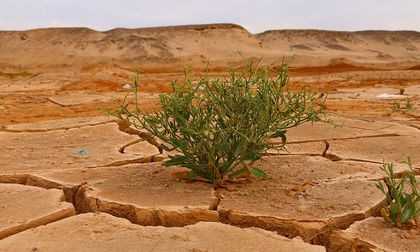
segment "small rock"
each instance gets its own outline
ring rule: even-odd
[[[247,196],[250,194],[248,192],[238,191],[236,194],[236,195],[241,196]]]
[[[122,87],[125,89],[132,89],[133,87],[133,85],[129,83],[125,83]]]

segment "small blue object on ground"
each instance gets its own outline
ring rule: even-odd
[[[78,150],[75,154],[79,156],[84,155],[88,155],[89,153],[89,151],[85,150],[81,149],[83,150]]]

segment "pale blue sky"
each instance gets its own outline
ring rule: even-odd
[[[117,27],[135,28],[139,27],[190,24],[219,23],[237,23],[254,33],[270,29],[307,28],[338,30],[359,30],[374,29],[397,30],[420,30],[420,0],[292,0],[288,1],[260,0],[172,0],[153,0],[149,1],[137,0],[119,0],[115,1],[107,0],[0,0],[0,30],[18,30],[42,27],[88,27],[98,30],[107,30]]]

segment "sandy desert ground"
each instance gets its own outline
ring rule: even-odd
[[[0,251],[260,251],[414,251],[420,247],[420,229],[400,230],[387,225],[379,216],[379,209],[384,205],[384,196],[374,186],[384,175],[379,168],[383,161],[395,163],[399,175],[408,170],[401,162],[405,155],[411,156],[415,169],[420,172],[420,33],[411,31],[377,31],[343,32],[308,30],[283,30],[252,34],[236,24],[216,24],[134,29],[119,29],[103,32],[82,28],[63,28],[0,32]],[[326,98],[325,107],[334,121],[342,123],[342,128],[320,123],[303,125],[288,131],[289,153],[274,153],[265,157],[259,165],[270,173],[269,179],[248,184],[234,184],[228,189],[197,182],[191,183],[175,180],[171,174],[182,169],[163,167],[161,163],[167,153],[159,154],[158,150],[112,118],[104,116],[103,108],[115,106],[127,93],[137,70],[141,72],[140,88],[141,106],[146,109],[158,108],[159,93],[171,92],[171,80],[183,78],[183,67],[191,66],[193,76],[198,78],[210,61],[209,76],[223,75],[231,67],[240,68],[244,65],[238,51],[249,57],[263,59],[261,64],[274,66],[295,56],[291,69],[291,83],[296,89],[305,86]],[[417,109],[392,111],[393,103],[404,105],[408,101]]]

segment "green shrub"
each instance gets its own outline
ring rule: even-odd
[[[381,209],[381,215],[386,221],[396,226],[400,226],[415,220],[415,219],[420,213],[420,196],[417,188],[418,188],[420,181],[416,179],[414,170],[412,166],[411,159],[407,158],[405,162],[409,165],[409,170],[401,179],[397,179],[394,172],[392,163],[385,164],[380,168],[388,175],[383,179],[384,185],[382,182],[377,182],[376,186],[385,194],[386,198],[387,206]],[[406,189],[407,182],[411,188]],[[384,183],[386,187],[385,191]]]
[[[227,181],[250,175],[263,179],[267,177],[266,173],[258,167],[254,167],[254,163],[262,158],[263,153],[270,149],[283,149],[286,142],[286,130],[306,122],[321,121],[320,116],[325,114],[315,104],[315,94],[309,93],[304,89],[293,93],[290,89],[288,71],[288,64],[283,64],[279,73],[270,68],[260,67],[248,59],[245,71],[237,72],[231,70],[229,76],[210,79],[207,75],[194,83],[185,72],[185,81],[181,84],[176,81],[172,81],[173,93],[160,95],[160,110],[153,113],[141,111],[137,104],[138,75],[135,80],[134,90],[136,107],[133,112],[128,109],[129,102],[123,101],[119,108],[111,113],[115,116],[130,123],[138,129],[145,130],[163,142],[162,147],[167,151],[174,150],[180,153],[169,157],[164,165],[169,166],[180,165],[191,170],[187,178],[205,180],[216,185],[220,185]],[[278,137],[277,142],[271,140]]]
[[[396,101],[391,105],[391,112],[413,112],[417,109],[415,107],[408,98],[403,106],[402,104],[401,106],[400,102]]]

